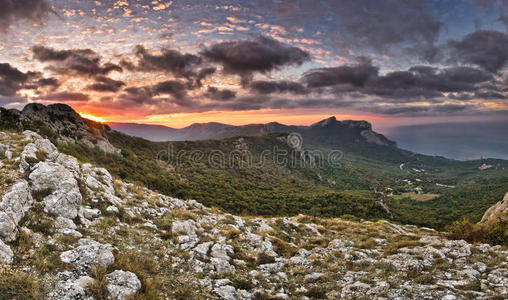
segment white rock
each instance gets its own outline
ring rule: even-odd
[[[216,271],[219,275],[230,274],[235,272],[235,267],[229,264],[229,263],[227,260],[219,258],[211,258],[211,260],[210,260]]]
[[[211,245],[214,243],[212,242],[204,242],[206,243],[202,243],[196,246],[193,250],[200,258],[206,258]]]
[[[234,300],[238,299],[236,294],[236,290],[233,286],[227,285],[223,286],[216,287],[213,291],[213,293],[219,297],[219,299],[228,300]]]
[[[187,235],[195,235],[196,230],[195,221],[191,220],[187,220],[183,221],[176,221],[172,223],[172,231],[175,233]]]
[[[137,291],[142,287],[141,283],[137,276],[132,272],[120,270],[116,270],[106,276],[107,283],[107,288],[113,300],[122,300],[126,299],[131,296],[135,295]]]
[[[13,156],[13,155],[12,151],[8,150],[6,150],[4,154],[7,160],[11,160]]]
[[[119,210],[116,206],[110,205],[112,206],[108,206],[106,209],[107,212],[113,214],[119,214]]]
[[[87,239],[80,239],[79,242],[81,245],[74,249],[61,253],[60,257],[63,262],[67,263],[71,263],[75,265],[80,271],[89,271],[92,265],[98,265],[106,267],[114,263],[114,256],[112,252],[112,246],[108,244],[101,244],[95,241]]]
[[[6,241],[11,241],[15,239],[17,232],[17,225],[19,222],[25,215],[31,207],[33,203],[33,199],[30,192],[29,187],[27,182],[23,180],[14,184],[2,198],[0,205],[0,237]]]
[[[234,253],[234,249],[231,245],[223,244],[216,243],[212,248],[211,251],[211,256],[215,258],[219,258],[227,260],[229,260],[229,255],[227,254],[232,254]]]
[[[55,221],[54,224],[55,227],[60,229],[64,229],[66,228],[75,230],[77,227],[73,220],[59,216]]]
[[[59,229],[58,232],[64,235],[67,235],[72,236],[76,238],[81,238],[82,236],[83,235],[79,232],[73,229],[65,228],[61,229]]]
[[[32,181],[32,190],[39,192],[47,191],[51,192],[48,196],[44,197],[43,201],[45,205],[45,211],[60,216],[72,219],[76,218],[82,202],[82,196],[79,189],[78,183],[71,172],[61,165],[53,162],[39,162],[29,176]]]
[[[34,141],[42,138],[39,134],[29,130],[25,130],[22,134],[24,135],[26,141],[27,140]]]
[[[100,210],[98,209],[87,208],[83,208],[83,216],[88,219],[91,220],[100,216],[101,214]]]
[[[13,253],[9,246],[5,244],[4,243],[1,239],[0,241],[0,265],[7,264],[11,264],[13,261]]]

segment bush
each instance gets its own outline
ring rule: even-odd
[[[497,245],[503,245],[508,246],[508,223],[504,219],[496,222],[474,224],[465,218],[461,221],[458,221],[447,227],[448,234],[447,238],[457,240],[462,239],[472,243],[487,243]]]

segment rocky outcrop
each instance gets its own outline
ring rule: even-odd
[[[485,212],[481,220],[481,223],[488,223],[497,222],[503,220],[508,220],[508,193],[506,193],[503,199],[492,206]]]
[[[18,224],[28,210],[29,210],[33,203],[33,199],[26,181],[20,181],[12,186],[8,192],[3,196],[0,205],[0,239],[7,241],[13,241],[16,237]]]
[[[45,212],[71,219],[76,218],[81,207],[82,200],[82,196],[79,189],[78,183],[72,172],[60,164],[51,162],[39,162],[34,168],[29,177],[32,184],[31,188],[36,193],[42,193],[47,194],[42,200],[45,206]]]
[[[79,270],[85,272],[90,270],[94,265],[106,267],[114,263],[114,256],[112,252],[113,249],[111,245],[107,244],[102,244],[92,240],[88,239],[80,239],[79,242],[80,246],[72,250],[67,251],[62,253],[60,257],[63,262],[72,264]]]
[[[97,147],[108,153],[117,153],[119,150],[112,145],[108,140],[105,133],[107,129],[104,125],[90,120],[84,119],[69,106],[64,104],[54,104],[46,106],[36,103],[30,103],[24,107],[21,113],[21,118],[33,121],[41,121],[52,130],[59,135],[59,139],[64,142],[75,143],[81,143],[91,147]]]

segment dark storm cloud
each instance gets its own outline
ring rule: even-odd
[[[20,90],[23,86],[29,79],[31,76],[30,74],[26,74],[13,67],[7,63],[0,63],[0,95],[8,96],[12,96],[16,94],[18,90]]]
[[[61,92],[59,93],[53,93],[41,96],[36,99],[40,100],[61,101],[85,101],[89,100],[89,96],[85,94],[76,92]]]
[[[136,104],[154,104],[161,103],[161,99],[156,97],[162,95],[170,95],[174,98],[171,99],[176,102],[183,103],[187,100],[192,102],[187,95],[187,86],[183,83],[179,81],[173,80],[166,81],[160,82],[152,86],[132,87],[123,88],[123,92],[118,97],[121,101],[125,103]]]
[[[48,15],[54,12],[48,2],[43,0],[0,0],[0,31],[6,31],[10,25],[20,21],[42,22]]]
[[[52,88],[57,88],[61,85],[60,84],[58,80],[59,79],[53,78],[42,78],[37,81],[37,84],[42,87],[49,86],[54,87]]]
[[[137,65],[124,60],[123,64],[128,68],[144,71],[159,71],[168,72],[177,77],[189,78],[196,75],[196,69],[201,63],[201,59],[199,56],[191,54],[184,54],[172,49],[163,49],[160,55],[149,53],[143,46],[139,45],[135,47],[135,54],[138,60]]]
[[[261,94],[284,93],[301,94],[305,94],[309,91],[301,83],[290,81],[254,81],[249,84],[250,89],[256,93]]]
[[[508,35],[499,31],[483,30],[479,30],[465,36],[464,38],[458,41],[451,41],[448,46],[450,53],[450,60],[458,63],[475,65],[493,73],[497,72],[506,66],[508,61]]]
[[[310,88],[330,86],[341,84],[349,84],[360,87],[365,85],[366,82],[371,79],[377,77],[378,73],[378,68],[372,65],[370,60],[363,58],[359,58],[357,64],[349,66],[347,65],[330,68],[313,69],[304,74],[303,80]]]
[[[7,96],[15,96],[18,91],[22,89],[37,89],[41,87],[52,86],[55,88],[59,85],[57,80],[53,78],[42,78],[42,75],[39,73],[30,71],[25,73],[21,71],[7,63],[0,63],[0,95]]]
[[[222,65],[225,73],[240,75],[244,85],[252,80],[253,73],[257,72],[262,73],[267,73],[274,70],[278,70],[285,66],[296,65],[300,65],[309,60],[310,54],[296,47],[290,46],[268,38],[263,37],[250,40],[230,41],[217,43],[201,51],[201,55],[211,61]]]
[[[390,96],[396,98],[406,97],[411,98],[419,97],[428,98],[439,96],[444,92],[456,92],[473,91],[477,89],[476,84],[486,82],[493,79],[491,75],[479,69],[468,67],[456,67],[440,69],[439,68],[424,66],[415,66],[406,71],[399,71],[387,73],[385,76],[380,76],[368,83],[365,89],[365,93],[381,96]]]
[[[95,83],[88,86],[87,89],[102,92],[116,92],[122,87],[126,85],[123,81],[119,81],[111,79],[105,76],[97,76],[95,79]]]
[[[369,60],[361,60],[358,64],[341,66],[330,68],[323,68],[311,70],[304,74],[302,81],[306,83],[309,88],[323,88],[328,87],[332,91],[338,94],[353,93],[360,95],[370,95],[409,100],[413,99],[442,97],[442,93],[455,92],[467,92],[477,90],[480,83],[485,83],[493,80],[493,76],[482,70],[470,67],[462,67],[438,68],[426,66],[414,66],[405,71],[395,71],[382,75],[378,75],[378,68],[373,66]]]
[[[167,81],[161,82],[152,87],[152,92],[154,95],[163,94],[168,94],[178,99],[183,99],[186,95],[186,86],[182,83],[178,81],[174,80],[171,80]]]
[[[214,100],[225,101],[231,100],[235,98],[237,94],[233,91],[227,89],[219,90],[218,88],[211,86],[209,86],[206,93],[203,95],[209,98]]]
[[[125,93],[120,94],[118,98],[123,101],[125,102],[134,103],[142,103],[151,102],[154,96],[151,88],[149,87],[128,87],[123,90]]]
[[[485,91],[487,92],[477,92],[475,93],[475,97],[480,99],[499,100],[501,100],[508,99],[508,96],[497,92],[489,91]]]
[[[202,85],[202,80],[216,72],[216,68],[214,67],[207,67],[202,69],[197,72],[196,81],[196,85],[199,87],[203,86]]]
[[[41,62],[47,62],[52,64],[46,68],[58,74],[68,75],[69,73],[77,75],[92,76],[106,75],[113,71],[122,72],[122,68],[115,64],[109,63],[101,64],[101,57],[94,51],[90,49],[57,50],[48,47],[40,46],[33,46],[32,51],[35,59]]]

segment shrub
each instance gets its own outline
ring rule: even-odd
[[[447,227],[449,233],[447,237],[450,239],[462,239],[472,243],[487,243],[508,246],[508,223],[503,219],[496,222],[492,222],[484,224],[482,223],[478,224],[472,223],[465,218],[461,221],[458,221]]]
[[[92,295],[95,299],[108,299],[109,291],[108,293],[107,287],[107,283],[106,276],[108,272],[107,268],[103,267],[96,266],[92,268],[91,276],[95,279],[89,287]]]
[[[287,258],[292,257],[298,250],[297,248],[286,242],[278,238],[271,238],[271,242],[276,246],[277,253]]]
[[[259,253],[256,260],[258,265],[273,263],[275,262],[275,258],[263,252]]]

